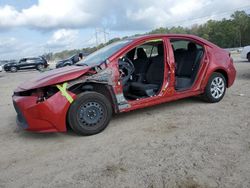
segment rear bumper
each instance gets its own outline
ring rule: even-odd
[[[232,58],[231,61],[227,69],[228,77],[228,87],[231,87],[233,84],[236,78],[236,70],[233,63],[233,62]]]
[[[66,132],[66,122],[67,112],[70,104],[66,98],[62,96],[60,92],[59,92],[54,95],[48,99],[40,103],[37,103],[37,97],[33,96],[13,96],[13,104],[16,111],[17,115],[16,121],[18,126],[24,129],[29,131],[42,132]],[[73,100],[76,96],[72,93],[69,94],[73,97]]]

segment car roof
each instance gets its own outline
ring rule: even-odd
[[[156,37],[163,38],[161,37],[176,38],[191,39],[199,41],[209,46],[214,47],[218,47],[218,46],[202,38],[195,35],[187,34],[150,34],[146,35],[142,35],[133,37],[126,38],[128,39],[135,40],[145,40],[149,39],[150,40],[152,38],[158,38]]]

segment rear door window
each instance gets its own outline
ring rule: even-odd
[[[197,48],[197,49],[202,50],[203,48],[202,46],[198,44],[193,41],[187,40],[179,40],[173,39],[175,40],[171,40],[171,44],[173,48],[174,51],[179,50],[186,50],[184,51],[188,50],[188,44],[191,42],[195,43]]]

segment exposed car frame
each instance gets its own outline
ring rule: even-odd
[[[41,132],[65,132],[67,129],[67,122],[74,131],[82,135],[89,135],[98,133],[104,129],[108,124],[113,113],[120,113],[180,99],[192,96],[203,95],[204,99],[209,102],[219,102],[223,97],[227,88],[229,88],[234,82],[236,74],[232,59],[229,53],[215,45],[201,38],[191,35],[169,34],[167,35],[150,35],[133,38],[116,51],[104,61],[95,64],[83,66],[73,66],[51,71],[27,83],[20,85],[15,91],[13,97],[14,106],[17,112],[17,124],[27,130]],[[130,51],[145,44],[159,45],[161,43],[164,51],[163,57],[163,79],[161,84],[157,90],[151,88],[155,84],[148,85],[142,82],[138,85],[149,87],[149,90],[142,88],[143,94],[138,94],[132,90],[132,95],[128,89],[128,95],[126,95],[125,86],[127,82],[133,82],[133,78],[128,78],[122,74],[121,66],[126,69],[129,63],[126,59]],[[171,41],[184,40],[194,43],[201,48],[202,54],[195,77],[192,83],[186,88],[177,89],[176,82],[176,64],[174,47]],[[181,82],[185,81],[180,75]],[[182,54],[182,50],[178,50]],[[83,60],[82,65],[85,65]],[[220,94],[215,95],[216,92]],[[122,82],[126,79],[126,82]]]

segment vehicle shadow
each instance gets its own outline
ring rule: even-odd
[[[6,73],[11,74],[15,74],[29,72],[40,72],[37,70],[32,69],[29,69],[25,70],[19,70],[16,72],[12,72],[8,71],[6,72],[5,70]]]
[[[171,109],[174,107],[178,107],[182,108],[191,104],[198,103],[206,103],[198,96],[194,97],[191,97],[183,99],[181,99],[174,101],[164,103],[153,106],[147,107],[140,109],[124,113],[119,114],[115,114],[113,118],[114,120],[118,120],[124,118],[126,118],[128,115],[131,118],[140,114],[146,114],[151,115],[151,112],[156,111],[160,111],[168,109],[170,110]],[[166,112],[167,114],[167,111]]]
[[[117,114],[113,116],[111,122],[123,121],[125,119],[129,117],[131,119],[139,117],[137,116],[143,114],[152,115],[153,111],[160,111],[169,109],[169,110],[173,108],[174,107],[178,107],[182,108],[186,106],[188,106],[195,103],[205,103],[199,98],[201,97],[189,97],[191,98],[182,99],[175,101],[161,104],[154,106],[148,107],[141,109],[136,110],[125,113]],[[67,137],[82,137],[73,132],[69,127],[66,133],[39,133],[31,132],[20,129],[17,131],[19,137],[27,139],[40,140],[52,140],[50,141],[56,140]],[[90,136],[82,136],[85,137],[92,137]]]
[[[246,80],[250,80],[250,72],[248,73],[246,73],[237,75],[238,80],[239,79]]]
[[[240,59],[241,60],[234,60],[234,63],[250,63],[248,60],[244,60]]]
[[[61,133],[41,133],[31,132],[20,129],[16,132],[18,132],[18,136],[22,138],[29,139],[44,140],[54,140],[63,136],[62,135]]]
[[[41,71],[34,69],[19,70],[16,72],[12,72],[8,71],[7,73],[5,70],[6,73],[11,74],[25,73],[30,72],[34,73],[35,72],[41,73],[46,72],[54,69],[49,68],[51,69],[45,69],[42,71]]]

